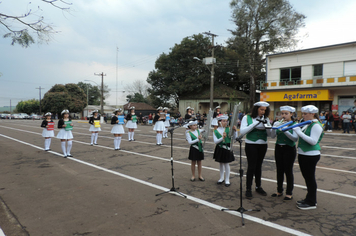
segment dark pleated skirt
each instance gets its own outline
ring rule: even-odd
[[[229,163],[235,160],[235,158],[233,152],[230,152],[230,151],[223,148],[220,148],[219,145],[216,145],[214,152],[213,158],[216,162],[225,163]]]
[[[204,160],[204,154],[203,152],[199,152],[199,150],[191,146],[189,151],[189,155],[188,159],[193,161],[197,161]]]

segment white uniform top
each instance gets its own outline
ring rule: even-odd
[[[198,134],[197,130],[194,131],[188,130],[186,132],[186,139],[190,145],[194,144],[198,142],[199,142],[198,135]],[[191,136],[189,132],[190,132],[196,136],[198,138],[194,140],[192,140]],[[199,128],[200,134],[202,134],[200,133],[204,130],[200,129]]]
[[[307,136],[303,131],[307,129],[308,125],[304,126],[301,130],[300,126],[293,129],[297,134],[300,138],[301,138],[306,142],[311,145],[316,145],[323,131],[323,129],[321,126],[321,125],[316,124],[314,125],[313,125],[310,132],[310,136]],[[314,150],[305,152],[304,153],[302,149],[298,147],[298,154],[300,154],[310,156],[320,155],[320,150]],[[314,118],[313,122],[317,122],[319,120],[315,119]]]
[[[284,133],[291,141],[296,142],[298,141],[298,136],[292,129],[292,134],[289,129],[288,131],[285,131]],[[276,129],[272,129],[271,134],[271,138],[275,138],[277,136],[276,131],[277,131]],[[274,123],[273,127],[277,127],[282,125],[282,123],[278,121]],[[285,145],[287,144],[279,143],[279,145]],[[285,126],[284,128],[286,128]]]
[[[256,119],[251,117],[253,122],[252,124],[248,126],[247,119],[247,115],[245,115],[242,120],[241,122],[240,131],[240,136],[244,136],[244,135],[249,133],[250,132],[255,128],[259,130],[265,130],[265,127],[263,123],[260,123]],[[265,141],[261,139],[259,139],[255,142],[246,138],[245,141],[246,143],[253,144],[267,144],[267,141]],[[267,135],[267,136],[271,137],[272,129],[266,129]],[[256,127],[255,125],[258,123],[259,123]]]
[[[213,133],[214,143],[217,144],[223,141],[223,137],[221,137],[219,140],[216,136],[214,131]],[[222,136],[223,136],[223,134],[225,131],[225,127],[218,127],[217,130],[221,135]],[[235,131],[232,137],[232,142],[235,138],[236,140],[237,135],[237,131]]]

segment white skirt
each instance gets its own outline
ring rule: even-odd
[[[154,126],[153,130],[156,131],[164,131],[165,130],[165,126],[163,121],[157,121]]]
[[[101,131],[101,128],[100,127],[96,127],[93,125],[91,125],[89,131]]]
[[[127,128],[132,129],[136,129],[137,127],[137,123],[136,122],[132,122],[130,119],[128,122],[127,120],[126,127]]]
[[[211,121],[211,126],[218,126],[218,122],[217,118],[213,118],[212,123]]]
[[[120,125],[116,124],[117,125],[114,125],[111,131],[111,133],[116,134],[124,134],[125,132],[123,126],[124,125]]]
[[[47,128],[44,128],[42,133],[42,137],[54,137],[54,131],[53,130],[49,131],[48,132]]]
[[[59,132],[56,137],[59,139],[73,139],[73,136],[71,131],[70,130],[68,131],[65,130],[65,128],[61,128]]]
[[[170,127],[170,121],[168,120],[167,119],[164,123],[165,127]]]

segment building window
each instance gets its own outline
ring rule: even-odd
[[[317,65],[313,65],[313,76],[316,77],[323,76],[323,65],[321,64]]]
[[[280,81],[283,82],[293,81],[297,81],[301,79],[301,67],[293,67],[291,68],[286,68],[280,69]]]
[[[344,76],[356,75],[356,61],[347,61],[349,62],[344,62]]]

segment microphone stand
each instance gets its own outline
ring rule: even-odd
[[[171,160],[170,158],[171,166],[171,172],[172,186],[170,190],[157,194],[155,195],[158,196],[167,193],[174,192],[180,194],[182,197],[187,198],[187,196],[176,190],[179,190],[179,187],[176,188],[174,184],[174,178],[173,157],[173,133],[175,129],[180,128],[180,126],[174,128],[172,128],[167,131],[170,133],[171,133]]]
[[[242,183],[243,173],[244,172],[242,168],[242,137],[244,136],[240,136],[236,138],[236,141],[239,142],[240,146],[240,158],[239,162],[240,167],[239,171],[240,181],[240,207],[236,209],[221,209],[221,211],[235,211],[240,213],[241,214],[242,222],[242,226],[245,226],[243,214],[245,212],[255,211],[259,212],[261,210],[259,209],[247,209],[243,208],[243,200],[242,202],[243,196],[243,187]],[[260,123],[262,122],[259,122],[256,126]],[[250,132],[253,130],[252,128]]]

